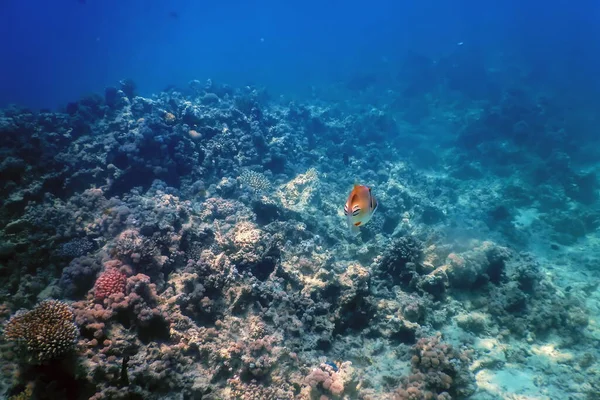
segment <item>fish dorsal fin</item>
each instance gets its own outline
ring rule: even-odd
[[[350,203],[350,207],[353,204],[357,196],[357,187],[359,187],[360,186],[356,179],[355,179],[351,193],[348,200]]]

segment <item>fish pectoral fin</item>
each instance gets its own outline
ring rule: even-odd
[[[355,228],[356,227],[359,227],[361,224],[360,220],[359,222],[354,223]]]

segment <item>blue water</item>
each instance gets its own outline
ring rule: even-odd
[[[88,93],[98,92],[126,77],[134,78],[142,94],[150,94],[171,85],[183,85],[192,79],[211,79],[235,85],[252,83],[267,86],[273,93],[308,94],[312,85],[334,82],[364,71],[395,70],[408,49],[437,59],[453,51],[458,42],[483,49],[484,56],[502,54],[539,70],[540,79],[572,90],[573,85],[598,88],[596,73],[600,64],[600,29],[597,22],[600,17],[600,4],[592,1],[578,2],[576,7],[567,1],[538,2],[448,1],[313,1],[291,2],[261,0],[257,1],[133,0],[62,0],[58,1],[4,0],[0,3],[0,35],[3,39],[0,69],[0,105],[15,103],[35,108],[57,107]]]

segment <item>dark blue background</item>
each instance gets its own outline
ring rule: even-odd
[[[98,92],[128,76],[137,83],[141,94],[148,94],[162,89],[170,84],[183,85],[192,79],[210,79],[234,85],[252,83],[268,86],[271,92],[305,91],[308,87],[342,79],[356,73],[381,68],[393,69],[409,48],[435,58],[452,51],[459,41],[471,45],[476,44],[490,54],[503,54],[540,71],[540,79],[548,84],[571,89],[581,87],[589,92],[597,90],[600,52],[600,1],[567,2],[562,0],[544,1],[364,1],[182,0],[88,0],[83,4],[75,0],[0,0],[0,35],[2,39],[0,71],[0,105],[15,103],[32,107],[56,107],[90,92]],[[169,15],[174,10],[178,18]]]

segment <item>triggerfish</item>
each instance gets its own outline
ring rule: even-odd
[[[350,232],[354,236],[358,235],[360,227],[366,224],[372,217],[378,206],[377,201],[371,192],[371,188],[363,185],[355,185],[349,195],[346,203],[344,207],[344,212]]]

